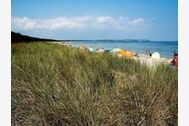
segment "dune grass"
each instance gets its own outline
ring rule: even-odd
[[[150,68],[145,65],[140,65],[140,63],[130,59],[122,59],[110,54],[101,54],[91,53],[86,50],[78,49],[56,44],[44,43],[29,43],[13,44],[11,52],[12,52],[12,84],[11,93],[12,97],[11,101],[12,111],[12,125],[19,126],[92,126],[132,126],[136,125],[141,126],[172,126],[177,125],[178,97],[177,98],[178,82],[177,68],[176,70],[164,64],[161,64],[154,68]]]

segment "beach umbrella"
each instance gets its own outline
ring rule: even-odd
[[[111,52],[116,53],[120,51],[121,51],[123,50],[119,48],[115,48],[111,50]]]
[[[134,56],[132,52],[123,50],[121,51],[119,51],[118,54],[119,55],[121,56],[130,58]]]
[[[91,52],[96,52],[96,49],[92,47],[90,47],[87,49]]]
[[[160,59],[160,54],[158,52],[154,52],[151,57],[153,59]]]

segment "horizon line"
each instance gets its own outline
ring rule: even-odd
[[[30,36],[31,35],[20,33],[22,32],[16,32],[11,30],[11,32],[18,33],[25,36],[33,37],[41,39],[52,39],[58,41],[106,41],[110,40],[108,41],[121,40],[119,41],[124,40],[129,40],[133,41],[131,40],[144,41],[150,41],[159,42],[160,41],[165,42],[163,41],[168,42],[169,42],[173,41],[171,42],[175,41],[176,42],[177,41],[178,43],[178,40],[154,40],[146,39],[142,39],[136,38],[138,39],[131,38],[127,38],[113,39],[107,39],[109,38],[105,39],[107,38],[99,39],[60,39],[52,38],[48,38],[44,37],[46,38],[42,37]]]

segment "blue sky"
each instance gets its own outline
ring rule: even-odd
[[[60,39],[138,39],[161,40],[178,40],[178,0],[12,0],[12,30],[18,32],[29,35],[38,37]]]

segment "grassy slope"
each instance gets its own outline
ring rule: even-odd
[[[27,44],[12,44],[12,94],[12,123],[16,125],[37,125],[41,126],[44,125],[48,126],[52,125],[57,126],[61,125],[82,126],[92,125],[96,126],[101,125],[162,125],[177,125],[177,78],[177,70],[166,66],[162,64],[155,69],[151,69],[132,60],[118,58],[110,54],[98,54],[90,53],[85,50],[81,50],[74,48],[67,47],[62,45],[38,43],[31,43]]]

